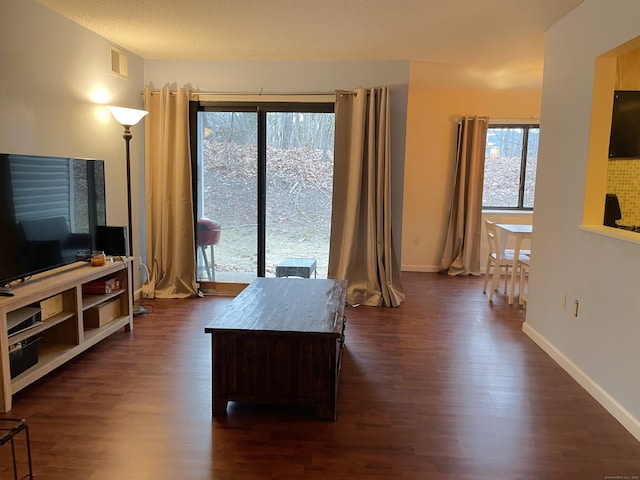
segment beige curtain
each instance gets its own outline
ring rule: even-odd
[[[157,92],[149,88],[144,88],[144,106],[149,113],[145,125],[145,178],[146,200],[146,233],[147,265],[149,269],[149,279],[143,286],[143,295],[148,298],[183,298],[197,295],[195,279],[195,247],[189,133],[189,91],[185,89],[173,91],[166,87]]]
[[[458,134],[454,191],[450,209],[449,222],[446,243],[441,262],[441,268],[447,271],[449,275],[480,275],[480,251],[484,163],[488,122],[488,117],[465,117],[460,121]]]
[[[398,306],[404,298],[398,265],[393,246],[391,222],[390,94],[388,86],[383,88],[336,91],[334,177],[332,219],[328,273],[329,278],[343,278],[348,280],[347,300],[350,304]]]

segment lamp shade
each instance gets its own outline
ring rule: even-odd
[[[114,117],[121,125],[126,126],[132,126],[137,124],[142,118],[148,114],[148,112],[143,110],[112,106],[107,106],[107,107]]]

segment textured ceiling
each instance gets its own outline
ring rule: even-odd
[[[214,0],[39,0],[43,4],[122,47],[146,59],[302,61],[408,60],[440,64],[442,71],[456,76],[464,66],[465,76],[511,78],[515,86],[539,85],[542,71],[544,31],[584,0]]]

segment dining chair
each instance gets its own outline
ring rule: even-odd
[[[485,271],[485,276],[483,284],[483,293],[486,293],[489,277],[491,274],[491,289],[488,301],[492,302],[494,293],[498,289],[500,278],[503,274],[505,278],[504,289],[505,295],[507,291],[507,284],[510,271],[513,267],[514,261],[514,251],[511,249],[500,250],[497,228],[495,223],[490,220],[486,219],[485,224],[488,243],[488,250],[487,263]],[[516,267],[515,275],[519,274],[520,268],[520,260],[527,261],[528,258],[526,254],[520,253]]]
[[[215,279],[214,246],[218,244],[221,236],[221,227],[219,222],[205,218],[201,218],[197,221],[196,244],[197,248],[201,251],[208,279],[214,281]],[[211,265],[208,260],[206,249],[207,245],[210,247],[211,255]]]
[[[519,262],[520,267],[519,282],[519,304],[522,305],[526,304],[528,300],[528,286],[525,287],[525,283],[527,283],[530,266],[530,255],[525,255],[525,259],[520,259]]]

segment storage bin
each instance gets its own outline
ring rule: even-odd
[[[37,364],[39,355],[39,345],[40,337],[32,337],[16,345],[12,346],[13,348],[9,353],[11,378],[14,378],[29,368]]]
[[[62,312],[63,310],[63,298],[62,294],[59,294],[44,300],[40,301],[39,305],[41,310],[41,318],[43,321],[48,319]]]
[[[119,317],[121,313],[120,303],[120,299],[116,299],[103,303],[95,307],[91,308],[84,313],[84,321],[85,327],[96,328],[100,327],[113,320]]]

